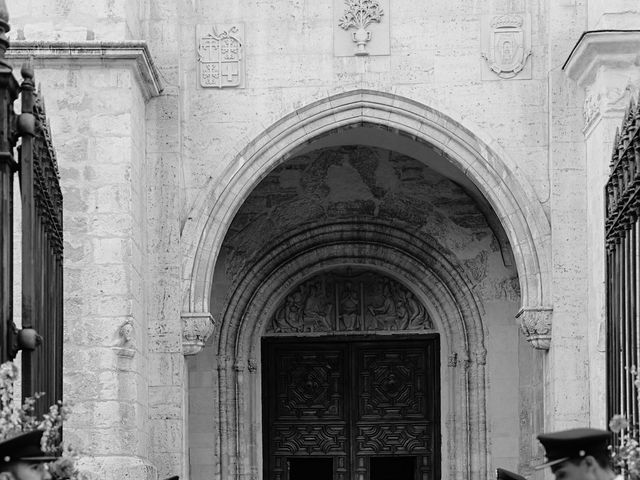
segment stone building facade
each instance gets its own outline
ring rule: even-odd
[[[281,462],[330,457],[335,478],[375,478],[375,456],[415,458],[422,478],[485,479],[499,466],[542,479],[532,468],[543,456],[534,436],[542,430],[605,424],[603,191],[615,129],[640,85],[640,7],[636,0],[488,0],[476,3],[463,0],[350,0],[8,0],[12,47],[8,54],[17,66],[30,57],[45,98],[58,155],[65,206],[65,396],[76,405],[65,435],[87,451],[86,466],[103,479],[151,479],[177,474],[190,480],[296,478]],[[378,353],[376,392],[355,389],[357,399],[384,398],[380,420],[371,421],[394,451],[362,447],[369,439],[358,418],[326,423],[334,396],[341,413],[361,401],[339,397],[362,379],[366,368],[354,360],[354,378],[331,388],[329,367],[309,363],[305,351],[359,352],[363,344]],[[425,423],[430,436],[397,430],[426,395],[421,378],[429,379],[434,408]],[[418,367],[401,355],[402,346],[422,341],[435,351],[435,360]],[[285,428],[278,423],[282,403],[301,414]],[[399,378],[411,393],[402,409],[395,385]],[[277,380],[284,369],[293,389]]]

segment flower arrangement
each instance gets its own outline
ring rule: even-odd
[[[50,407],[48,412],[40,418],[35,417],[35,407],[37,401],[44,395],[40,393],[24,399],[22,406],[17,403],[14,393],[14,384],[18,376],[18,368],[11,362],[6,362],[0,365],[0,441],[6,440],[22,433],[34,430],[43,430],[41,448],[43,452],[58,456],[57,460],[49,464],[49,471],[54,480],[75,480],[81,478],[75,465],[78,454],[75,450],[68,446],[64,446],[62,442],[62,425],[70,413],[69,407],[62,402],[58,402]]]
[[[612,448],[612,460],[615,468],[625,474],[625,477],[634,480],[640,480],[640,444],[637,439],[638,437],[638,431],[630,425],[628,420],[622,415],[615,415],[610,419],[609,428],[613,433],[619,434],[619,443]],[[640,382],[637,369],[633,366],[629,371],[634,378],[634,385],[636,389],[640,388]]]

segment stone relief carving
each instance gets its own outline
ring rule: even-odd
[[[503,15],[483,17],[482,56],[486,61],[490,70],[501,79],[512,79],[525,69],[528,58],[531,54],[531,32],[529,26],[529,14],[507,14]]]
[[[135,354],[135,340],[133,334],[134,328],[133,323],[133,319],[129,318],[118,328],[118,336],[119,338],[115,348],[116,354],[119,356],[127,358],[132,358]]]
[[[434,328],[430,317],[424,306],[411,291],[399,283],[381,274],[365,271],[338,270],[318,275],[298,286],[279,305],[267,329],[267,333],[279,333],[384,331],[411,330],[430,330]]]
[[[585,122],[585,129],[592,121],[600,112],[600,102],[601,98],[600,94],[591,94],[585,99],[583,107],[583,114]]]
[[[235,25],[197,25],[197,45],[200,85],[206,88],[242,87],[244,80],[244,63],[243,46],[244,31],[242,23]]]
[[[550,348],[551,336],[551,330],[552,308],[522,308],[515,317],[520,320],[521,329],[526,338],[535,349],[547,350]]]
[[[213,332],[215,324],[212,316],[208,312],[196,313],[182,313],[181,317],[183,325],[183,339],[182,343],[184,356],[195,355],[201,351],[209,337]]]
[[[378,0],[344,0],[345,7],[343,16],[339,20],[339,26],[343,29],[347,31],[352,28],[356,30],[352,34],[352,39],[356,46],[355,56],[365,56],[370,54],[366,49],[366,45],[371,39],[372,33],[366,29],[373,22],[380,23],[384,14]]]
[[[456,367],[458,364],[458,357],[457,353],[453,353],[448,356],[448,366],[451,367]]]

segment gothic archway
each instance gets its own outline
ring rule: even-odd
[[[366,90],[354,90],[334,95],[303,107],[288,115],[263,132],[234,157],[224,174],[208,188],[192,211],[183,231],[182,239],[187,249],[184,265],[184,284],[183,311],[193,313],[208,312],[213,273],[219,251],[227,230],[235,214],[252,190],[267,173],[281,162],[295,149],[325,134],[350,125],[374,125],[431,145],[440,151],[446,159],[469,178],[491,205],[506,233],[513,251],[521,289],[521,311],[532,313],[532,318],[523,317],[533,344],[545,348],[550,328],[550,228],[546,217],[529,183],[520,173],[517,166],[496,143],[479,137],[476,129],[467,128],[464,123],[433,108],[393,94]],[[537,344],[539,335],[543,340]]]

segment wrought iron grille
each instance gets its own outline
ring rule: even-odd
[[[615,414],[624,414],[634,426],[639,421],[638,402],[638,392],[634,384],[635,379],[634,370],[639,364],[640,326],[640,110],[632,100],[620,128],[616,133],[610,168],[610,175],[605,188],[605,231],[607,264],[607,317],[606,321],[607,341],[607,411],[608,419]]]
[[[15,79],[11,67],[4,58],[9,44],[6,34],[9,30],[6,6],[0,0],[0,210],[2,226],[0,249],[0,289],[2,293],[0,331],[0,361],[14,359],[18,351],[22,349],[22,388],[24,397],[39,392],[45,392],[47,401],[38,405],[40,412],[49,404],[62,399],[63,258],[62,217],[62,196],[56,159],[42,100],[34,90],[34,74],[30,66],[23,66],[21,72],[23,81],[20,86]],[[14,206],[13,202],[15,173],[19,174],[22,254],[21,268],[22,278],[22,329],[18,330],[13,320],[14,261],[13,228]],[[19,96],[21,101],[21,115],[14,113],[14,102]],[[14,151],[20,139],[18,162],[14,160]]]

